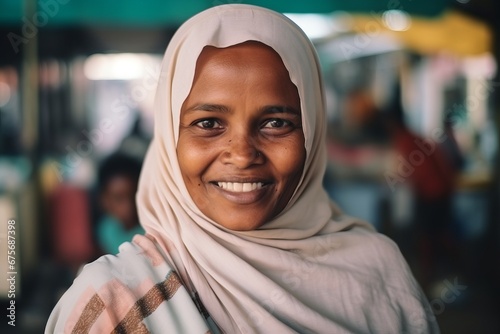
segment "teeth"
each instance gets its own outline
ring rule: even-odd
[[[248,183],[226,182],[218,182],[218,186],[223,189],[230,191],[237,192],[249,192],[263,187],[263,183],[262,182],[254,183]]]

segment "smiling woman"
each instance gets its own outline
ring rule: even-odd
[[[181,109],[179,137],[177,151],[180,169],[188,191],[197,206],[205,215],[224,227],[234,230],[254,230],[280,213],[287,204],[299,182],[305,160],[304,136],[301,123],[300,100],[296,86],[292,83],[280,57],[273,49],[260,43],[247,42],[221,49],[206,47],[198,59],[192,88]]]
[[[438,332],[431,309],[394,243],[376,232],[367,224],[341,214],[321,186],[326,165],[324,101],[318,61],[313,46],[302,31],[283,15],[259,7],[244,5],[222,5],[198,14],[179,29],[166,49],[155,102],[155,135],[144,164],[137,197],[139,217],[146,234],[121,245],[118,256],[106,256],[87,266],[55,307],[45,332],[206,333],[432,333]]]

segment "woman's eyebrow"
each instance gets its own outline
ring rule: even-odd
[[[266,114],[290,114],[294,115],[301,116],[301,112],[293,107],[285,105],[268,105],[260,108],[261,113]],[[189,113],[197,111],[203,111],[225,113],[229,113],[230,109],[224,105],[212,104],[208,104],[197,104],[185,110],[185,113]]]
[[[290,106],[284,105],[269,105],[262,108],[261,107],[261,111],[266,114],[281,114],[279,113],[291,114],[299,116],[301,116],[301,114],[300,110],[298,110]]]
[[[229,108],[223,105],[211,104],[197,104],[185,110],[186,113],[188,113],[196,111],[203,111],[214,112],[227,113],[229,112]]]

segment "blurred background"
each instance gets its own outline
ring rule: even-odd
[[[71,282],[80,266],[107,251],[107,239],[123,232],[124,239],[134,226],[134,195],[137,172],[152,134],[152,104],[162,55],[173,33],[184,20],[207,8],[228,3],[256,4],[285,13],[305,30],[317,48],[323,70],[328,114],[328,169],[323,183],[329,194],[347,214],[362,218],[396,241],[428,297],[443,333],[500,333],[500,246],[500,184],[499,131],[500,127],[499,24],[494,15],[500,12],[499,3],[493,0],[350,0],[266,1],[174,0],[0,0],[0,255],[1,273],[11,272],[7,256],[9,220],[15,220],[16,320],[15,332],[2,315],[1,332],[41,333],[52,307]],[[8,307],[10,282],[0,279],[0,305]]]

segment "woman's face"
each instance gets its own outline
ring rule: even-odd
[[[185,184],[196,205],[207,216],[226,228],[234,230],[253,230],[277,216],[285,207],[296,188],[302,173],[306,155],[301,119],[300,100],[296,86],[291,81],[287,70],[276,52],[263,44],[255,42],[247,42],[226,48],[205,47],[198,59],[192,88],[181,109],[177,155]]]

